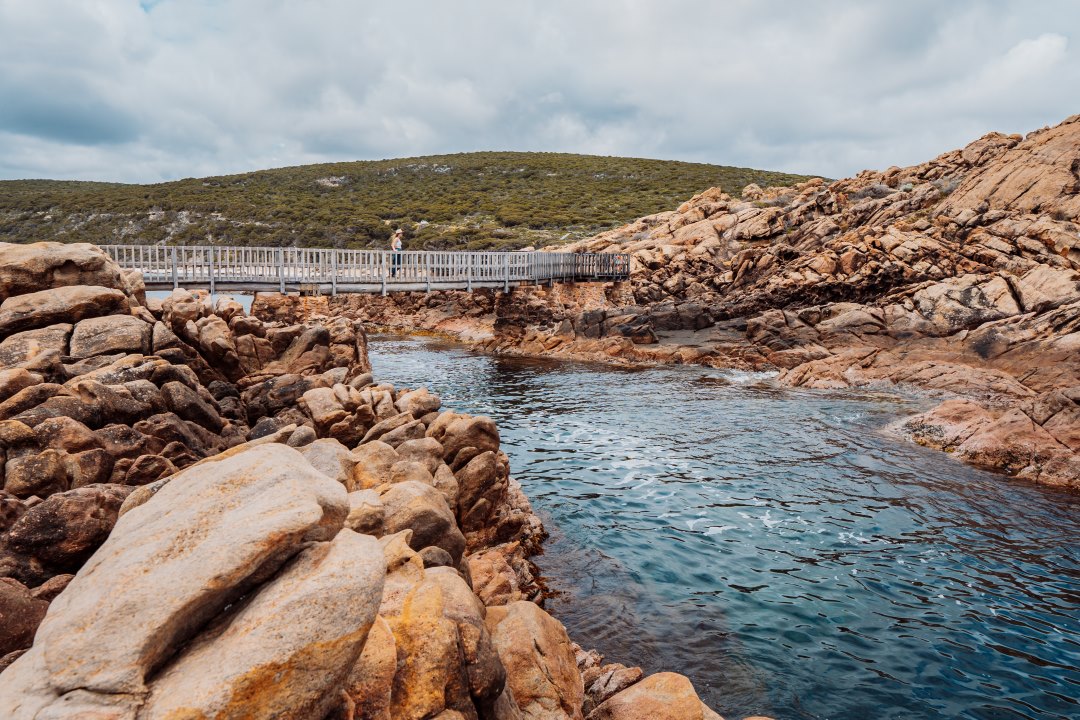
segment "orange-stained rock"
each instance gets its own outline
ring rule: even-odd
[[[258,589],[253,598],[209,632],[203,633],[155,677],[138,718],[148,720],[171,720],[178,717],[251,717],[322,718],[337,702],[349,672],[361,654],[379,606],[386,567],[380,547],[375,539],[342,529],[332,541],[311,545],[284,567],[279,575]]]
[[[487,614],[487,626],[506,671],[507,685],[523,717],[532,720],[581,720],[584,695],[582,679],[578,671],[574,649],[562,625],[535,604],[527,601],[518,601],[508,605],[490,608]]]
[[[709,720],[718,716],[700,701],[689,679],[684,676],[675,673],[663,672],[649,676],[608,699],[589,714],[588,720]]]

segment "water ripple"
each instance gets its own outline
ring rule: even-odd
[[[935,452],[895,441],[878,432],[891,420],[927,407],[925,398],[877,392],[791,391],[774,386],[771,375],[674,368],[635,370],[572,363],[488,358],[428,339],[374,338],[371,355],[378,377],[402,386],[430,386],[451,407],[496,418],[513,470],[553,534],[538,564],[561,594],[549,606],[577,640],[617,659],[686,673],[713,708],[730,715],[770,714],[781,718],[1076,718],[1080,680],[1080,503],[1076,496],[980,472]]]

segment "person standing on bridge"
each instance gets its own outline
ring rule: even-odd
[[[401,261],[403,230],[399,227],[394,233],[391,240],[392,261],[391,266],[391,277],[396,277]]]

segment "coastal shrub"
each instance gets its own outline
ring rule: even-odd
[[[351,247],[383,246],[396,226],[405,227],[411,239],[425,247],[488,247],[509,248],[550,244],[569,233],[568,241],[588,236],[643,216],[669,209],[705,188],[718,186],[735,195],[746,185],[789,185],[805,180],[804,176],[706,164],[551,153],[480,152],[393,160],[320,164],[258,171],[244,174],[141,185],[113,183],[34,180],[0,182],[0,241],[29,242],[44,240],[170,244],[215,242],[242,245],[341,245]]]
[[[947,196],[953,192],[958,186],[960,181],[959,178],[940,178],[933,181],[932,185],[940,192],[942,196]]]

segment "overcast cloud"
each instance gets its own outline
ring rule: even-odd
[[[0,179],[39,177],[147,182],[299,164],[479,150],[542,150],[687,160],[842,177],[860,170],[921,162],[990,131],[1027,132],[1080,111],[1080,2],[781,0],[414,1],[284,0],[0,0]]]

